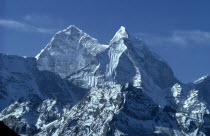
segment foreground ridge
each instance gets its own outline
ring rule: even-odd
[[[154,53],[150,51],[145,43],[141,40],[130,35],[125,27],[121,26],[108,45],[101,44],[96,40],[72,24],[68,28],[58,32],[41,52],[34,58],[25,57],[0,54],[0,99],[1,107],[0,120],[20,135],[55,135],[105,135],[114,136],[129,135],[133,136],[140,135],[148,136],[155,135],[182,136],[186,135],[191,136],[201,136],[210,134],[209,98],[210,80],[209,75],[189,84],[184,84],[177,80],[172,71],[165,61]]]

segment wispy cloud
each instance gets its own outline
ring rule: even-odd
[[[34,17],[30,14],[28,14],[24,16],[23,19],[27,21],[30,21],[34,19]]]
[[[148,44],[152,45],[169,46],[167,45],[185,46],[190,46],[194,45],[199,46],[209,45],[210,47],[210,32],[198,30],[192,30],[184,31],[178,30],[169,33],[165,35],[145,34],[134,34],[138,37],[139,37],[147,42]]]
[[[11,29],[13,29],[21,31],[32,32],[36,32],[46,34],[48,34],[54,33],[58,30],[54,29],[43,28],[32,25],[18,21],[5,19],[0,19],[0,26]]]
[[[48,25],[52,23],[56,23],[57,24],[61,22],[62,21],[58,18],[56,18],[56,19],[48,15],[44,14],[27,14],[22,17],[22,18],[24,21],[33,23],[38,24],[46,25],[46,24]]]

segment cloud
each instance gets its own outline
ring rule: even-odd
[[[32,25],[18,21],[5,19],[0,19],[0,26],[11,29],[13,29],[21,31],[32,32],[36,32],[46,34],[48,34],[54,33],[58,30],[54,29],[51,29],[43,28]]]
[[[145,34],[147,33],[141,34],[134,34],[138,37],[139,37],[147,42],[148,44],[152,45],[169,46],[167,45],[185,46],[190,46],[194,45],[199,46],[209,45],[210,47],[210,32],[203,31],[199,30],[189,30],[187,31],[177,30],[172,32],[171,32],[165,35]]]
[[[21,18],[23,19],[23,20],[27,22],[30,22],[38,24],[46,24],[47,22],[47,25],[51,22],[59,21],[58,20],[57,18],[56,20],[47,15],[41,14],[42,15],[38,14],[27,14]]]
[[[33,20],[33,16],[29,14],[26,15],[22,18],[27,21],[29,21]]]
[[[197,30],[192,30],[190,31],[175,31],[172,35],[172,40],[176,41],[176,39],[178,43],[179,43],[178,41],[181,40],[181,43],[184,44],[194,43],[199,44],[203,44],[210,43],[210,32],[208,32]]]
[[[21,18],[24,22],[27,22],[31,24],[31,23],[34,24],[41,26],[46,26],[46,27],[50,25],[50,26],[57,27],[61,24],[65,23],[64,22],[64,20],[58,17],[56,17],[56,18],[50,15],[44,14],[36,14],[32,13],[34,14],[27,14]]]

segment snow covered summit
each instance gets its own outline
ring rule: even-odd
[[[71,25],[68,28],[58,32],[41,52],[34,58],[6,55],[0,54],[0,109],[2,110],[0,114],[0,119],[11,128],[21,135],[28,135],[45,136],[52,135],[56,136],[61,135],[67,136],[84,135],[96,135],[120,136],[127,135],[134,136],[139,135],[150,136],[152,135],[185,136],[209,135],[210,131],[210,121],[209,108],[210,102],[208,98],[210,87],[209,76],[198,80],[194,83],[186,84],[182,83],[176,79],[171,69],[164,60],[151,51],[143,41],[129,34],[123,25],[116,33],[110,41],[109,45],[103,45],[93,38],[75,26]]]

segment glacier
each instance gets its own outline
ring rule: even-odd
[[[35,58],[31,57],[24,57],[13,55],[0,54],[0,111],[0,120],[20,135],[51,136],[70,136],[80,135],[103,136],[122,136],[126,135],[133,136],[166,136],[208,136],[210,133],[210,114],[209,116],[210,101],[208,97],[210,93],[210,76],[205,76],[192,83],[184,84],[175,77],[172,70],[162,58],[150,50],[144,41],[129,34],[122,25],[110,41],[108,45],[100,44],[98,40],[92,37],[75,26],[72,25],[61,31],[57,32],[47,45]]]

